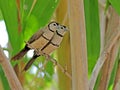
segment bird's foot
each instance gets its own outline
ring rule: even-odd
[[[44,53],[44,55],[47,61],[50,60],[50,56],[49,55]]]
[[[43,55],[44,57],[44,53],[39,49],[33,49],[36,51],[34,51],[36,55]]]

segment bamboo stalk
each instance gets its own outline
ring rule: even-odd
[[[98,90],[107,90],[108,88],[108,86],[111,74],[115,63],[116,58],[118,51],[119,45],[120,44],[116,43],[111,50],[109,57],[107,58],[103,66],[102,71],[102,76],[100,82],[100,84]]]
[[[105,35],[107,36],[109,36],[105,38],[107,42],[105,44],[104,50],[103,51],[98,59],[98,60],[93,70],[90,80],[89,85],[89,89],[92,90],[93,90],[95,83],[97,79],[97,77],[105,61],[108,60],[109,56],[110,58],[110,53],[112,49],[117,42],[120,37],[120,29],[119,31],[120,26],[120,22],[117,20],[119,19],[118,16],[111,16],[114,17],[110,19],[109,24],[107,30],[112,30],[114,31],[109,31],[109,33]],[[103,83],[102,80],[101,83]],[[114,25],[113,23],[114,21]],[[114,19],[115,18],[117,19]]]
[[[2,49],[0,45],[0,64],[1,64],[7,78],[10,86],[11,90],[23,90],[23,89],[14,71],[11,65],[10,64],[9,60],[7,58],[4,54]]]
[[[100,16],[99,14],[100,18],[99,16],[100,20],[100,42],[101,40],[100,44],[101,42],[100,48],[101,46],[100,51],[101,52],[102,52],[104,48],[104,41],[105,43],[104,39],[105,35],[106,23],[106,17],[105,13],[104,9],[105,11],[105,6],[106,0],[99,0],[99,12]]]
[[[82,0],[68,0],[69,4],[69,14],[70,34],[71,50],[71,54],[72,70],[72,90],[88,90],[88,73],[87,58],[86,41],[86,32],[85,25],[84,8],[84,1]]]
[[[104,51],[100,56],[98,59],[96,64],[93,70],[89,83],[89,89],[92,90],[93,90],[95,83],[97,79],[97,77],[106,59],[107,59],[110,52],[112,48],[116,43],[120,36],[120,32],[118,32],[114,35],[116,36],[111,39],[111,44],[109,44],[109,45],[106,49],[105,51],[104,49]]]
[[[114,67],[115,59],[116,61],[116,56],[118,52],[119,48],[119,40],[118,42],[119,37],[116,41],[116,42],[112,47],[109,54],[108,58],[106,59],[101,71],[101,78],[100,83],[98,89],[99,90],[107,90],[108,88],[108,86],[109,82],[113,67]],[[109,8],[111,15],[110,19],[109,19],[105,36],[105,47],[107,45],[111,45],[111,43],[108,43],[113,41],[109,41],[110,38],[114,36],[115,31],[118,31],[116,30],[120,31],[119,29],[120,27],[120,18],[117,14],[113,9],[114,8]]]
[[[71,62],[70,51],[70,45],[69,34],[69,30],[65,35],[65,36],[58,50],[57,49],[58,63],[57,67],[58,77],[58,84],[59,90],[71,90],[71,79],[69,78],[67,78],[72,76],[70,76],[71,75]],[[56,11],[56,20],[60,23],[68,27],[68,5],[67,0],[60,0],[59,6],[58,7]],[[61,72],[64,71],[61,67],[60,69],[60,65],[64,67],[65,65],[67,68],[67,72],[69,72],[70,74],[70,75],[66,75],[68,76],[68,77],[65,77],[67,76],[63,74],[68,74],[66,73]],[[64,84],[63,82],[64,80]]]

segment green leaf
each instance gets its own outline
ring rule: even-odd
[[[47,1],[43,0],[37,0],[35,3],[35,0],[34,1],[32,0],[28,1],[26,0],[24,4],[24,6],[27,8],[22,12],[24,12],[23,17],[23,23],[22,21],[23,25],[23,29],[24,39],[27,40],[29,40],[27,39],[31,37],[30,36],[42,27],[44,27],[46,25],[53,15],[53,13],[55,10],[58,4],[59,0],[45,0]]]
[[[3,17],[5,22],[8,34],[10,43],[13,50],[12,54],[16,54],[20,49],[24,47],[24,41],[26,41],[38,30],[46,25],[47,25],[48,22],[50,22],[50,18],[51,19],[56,8],[59,2],[59,0],[20,0],[20,3],[17,3],[16,0],[0,0],[0,7],[2,14]],[[48,63],[46,70],[47,73],[51,76],[53,75],[53,72],[54,70],[51,64],[52,63]],[[46,83],[50,81],[51,81],[52,78],[50,77],[51,78],[46,79],[43,85],[41,86],[45,87]],[[18,8],[16,4],[20,4],[20,11]],[[20,26],[21,30],[19,33],[19,27],[17,26]],[[18,12],[20,15],[19,19],[18,17]],[[30,75],[29,71],[28,73],[27,72],[28,76]],[[38,82],[35,82],[35,86],[38,83]],[[20,19],[20,21],[17,20]],[[31,78],[28,79],[31,80]],[[37,61],[35,62],[38,63]],[[5,89],[8,90],[10,89]],[[39,64],[35,64],[37,65]],[[40,82],[42,81],[38,81]],[[33,76],[34,78],[34,75]]]
[[[119,67],[119,52],[118,55],[115,61],[114,67],[111,74],[109,84],[108,86],[109,86],[109,88],[111,88],[114,85],[114,81],[116,77],[117,71]],[[110,90],[110,89],[109,89]],[[112,89],[111,90],[112,90]]]
[[[21,47],[25,46],[22,44],[26,44],[23,42],[26,41],[40,28],[46,25],[52,16],[58,4],[59,0],[37,0],[37,1],[35,0],[24,0],[26,1],[20,0],[21,1],[20,6],[20,11],[18,11],[16,3],[16,0],[0,0],[0,8],[2,12],[4,20],[5,20],[5,22],[7,29],[8,34],[11,45],[13,49],[13,52],[14,54],[18,52],[21,48]],[[21,23],[20,27],[22,28],[22,32],[19,32],[18,21],[18,12],[20,12],[20,16],[21,22],[19,23]],[[34,2],[36,1],[36,3]]]
[[[109,0],[106,1],[105,12],[106,12],[108,8],[111,4],[110,4]]]
[[[54,69],[53,64],[52,62],[48,62],[45,69],[45,80],[47,81],[51,81],[53,79],[51,78],[54,73]]]
[[[19,38],[18,31],[18,26],[17,15],[17,11],[16,4],[15,0],[0,0],[0,8],[2,12],[3,17],[5,21],[6,26],[9,38],[12,48],[14,48],[18,50],[20,46],[19,43],[21,40],[19,40],[18,36]],[[15,44],[18,43],[17,45]]]
[[[120,0],[109,0],[109,1],[117,13],[120,15]]]
[[[3,20],[3,18],[1,10],[0,11],[0,20]]]
[[[10,90],[10,86],[9,85],[6,77],[3,71],[1,65],[0,67],[0,79],[2,82],[4,90]]]
[[[98,1],[96,0],[86,0],[84,1],[85,7],[85,16],[86,24],[86,28],[87,32],[86,30],[87,40],[87,45],[88,59],[88,66],[89,74],[90,74],[96,62],[99,55],[100,49],[100,33],[99,18],[98,5]]]

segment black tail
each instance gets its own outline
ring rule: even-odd
[[[29,49],[26,45],[24,49],[23,49],[17,54],[13,57],[12,56],[11,60],[18,60],[22,58],[30,49],[30,47]]]
[[[25,66],[23,70],[23,71],[27,71],[35,60],[36,60],[36,58],[40,56],[37,55],[34,55],[30,60]]]

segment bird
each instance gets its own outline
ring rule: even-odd
[[[28,41],[23,49],[17,54],[10,59],[13,60],[20,60],[29,50],[34,49],[40,49],[44,47],[49,41],[49,39],[50,41],[58,27],[59,23],[58,23],[54,21],[53,21],[51,22],[47,25],[47,26],[42,29],[38,30]],[[31,46],[33,47],[30,47]]]
[[[59,47],[61,43],[66,32],[67,30],[68,32],[68,28],[67,27],[63,25],[59,25],[59,29],[57,29],[53,37],[49,42],[49,43],[45,45],[42,49],[39,49],[40,53],[37,51],[38,52],[34,51],[34,55],[33,56],[28,62],[25,66],[23,70],[23,71],[27,71],[35,60],[36,60],[37,57],[41,56],[41,52],[42,53],[49,55],[50,54]],[[38,55],[38,53],[39,53],[39,54]]]

